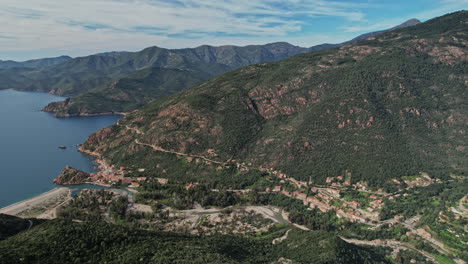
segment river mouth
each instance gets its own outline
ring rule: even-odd
[[[85,117],[55,118],[52,114],[40,111],[44,106],[51,102],[63,100],[65,98],[49,94],[33,92],[22,92],[11,90],[0,90],[0,181],[0,208],[19,202],[51,190],[57,186],[52,183],[53,179],[60,174],[61,170],[67,165],[88,172],[95,172],[96,168],[92,157],[77,151],[78,145],[83,143],[89,135],[100,129],[116,123],[123,116],[116,114]],[[67,148],[58,148],[62,146]]]

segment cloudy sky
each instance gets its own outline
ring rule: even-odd
[[[235,45],[261,44],[279,41],[286,41],[296,45],[308,47],[317,44],[342,42],[362,33],[388,28],[401,23],[410,18],[417,18],[423,21],[443,14],[468,8],[468,0],[227,0],[223,1],[219,0],[0,0],[0,60],[22,60],[63,55],[82,56],[100,52],[117,50],[136,51],[149,46],[158,46],[168,48],[196,47],[203,44],[216,45],[230,44]]]

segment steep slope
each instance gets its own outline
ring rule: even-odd
[[[387,32],[402,28],[410,27],[418,24],[422,22],[417,19],[413,18],[401,24],[396,26],[389,29],[371,32],[363,34],[360,35],[348,41],[342,42],[343,43],[331,44],[327,43],[314,46],[308,49],[311,51],[317,51],[330,48],[334,48],[339,47],[350,44],[355,43],[359,41],[365,40],[369,38],[377,36]]]
[[[17,217],[3,214],[0,214],[0,241],[3,240],[20,232],[29,229],[31,225],[37,224],[41,222],[41,220],[30,220]]]
[[[107,86],[100,89],[96,89],[62,102],[55,102],[46,106],[43,110],[50,112],[56,112],[56,116],[62,117],[64,116],[89,115],[97,113],[116,112],[129,112],[157,98],[167,96],[179,91],[192,87],[202,82],[207,79],[209,75],[203,72],[194,70],[169,69],[156,67],[157,68],[149,68],[133,72],[122,78],[107,84]]]
[[[139,98],[137,92],[128,100],[115,100],[116,93],[109,93],[109,89],[122,78],[127,78],[127,75],[140,70],[150,68],[158,68],[185,70],[192,71],[192,76],[203,81],[222,73],[244,66],[262,62],[270,62],[280,60],[294,55],[343,45],[347,43],[358,41],[363,37],[359,37],[348,42],[339,44],[325,44],[307,48],[298,47],[284,42],[272,43],[264,45],[252,45],[243,47],[231,46],[224,46],[216,47],[204,45],[196,48],[169,50],[156,47],[151,47],[138,52],[109,52],[78,58],[44,69],[14,69],[0,70],[0,89],[11,88],[21,90],[27,90],[47,92],[65,95],[79,96],[70,100],[67,105],[63,102],[50,105],[45,110],[53,110],[58,112],[58,116],[69,116],[85,114],[93,114],[134,110],[142,104],[166,94],[169,90],[178,91],[190,87],[183,85],[167,89],[158,85],[144,86],[132,86],[128,87],[137,90],[142,89],[148,91]],[[175,74],[171,82],[177,85],[179,74]],[[379,31],[366,35],[373,36],[385,31]],[[412,23],[405,23],[397,27],[408,26]],[[170,74],[166,73],[165,79],[171,79]]]
[[[265,61],[274,61],[307,51],[307,49],[294,46],[287,43],[274,43],[265,45],[254,45],[242,47],[230,46],[224,46],[218,47],[206,46],[190,49],[169,50],[156,47],[151,47],[138,52],[111,52],[73,59],[64,63],[43,69],[12,69],[0,70],[0,89],[11,88],[21,90],[47,92],[62,95],[81,95],[71,100],[69,104],[53,104],[44,109],[58,111],[58,116],[68,116],[84,114],[92,114],[109,112],[130,111],[153,99],[158,98],[163,95],[188,88],[187,84],[193,85],[217,75],[239,67]],[[115,83],[125,83],[119,79],[135,78],[140,74],[144,79],[146,74],[137,72],[150,68],[156,68],[173,69],[172,74],[168,69],[160,79],[166,79],[165,83],[175,85],[169,89],[166,85],[161,87],[156,83],[152,84],[145,80],[141,80],[139,85],[126,87],[125,90],[136,89],[130,100],[115,100],[119,93],[108,93]],[[197,82],[189,81],[181,81],[181,70],[186,72],[184,79],[197,79]],[[138,90],[147,91],[139,96]]]
[[[384,33],[392,31],[403,28],[414,26],[422,22],[417,19],[413,18],[401,24],[386,30],[377,31],[363,34],[359,36],[352,39],[352,40],[341,43],[340,45],[344,45],[353,43],[367,39],[373,37],[380,35]]]
[[[291,237],[282,243],[289,246],[273,246],[270,239],[254,239],[246,237],[222,235],[207,236],[203,237],[125,228],[120,226],[101,223],[78,223],[62,220],[52,220],[12,237],[0,242],[0,258],[3,263],[147,263],[273,263],[283,255],[296,263],[344,263],[386,263],[381,256],[373,253],[363,248],[351,245],[341,240],[331,233],[321,232],[306,232],[293,231]],[[298,254],[298,249],[294,245],[305,246],[301,249],[303,254]],[[310,239],[307,245],[303,245],[306,239]]]
[[[465,132],[468,117],[466,100],[468,26],[468,12],[462,11],[431,20],[413,27],[398,30],[351,45],[339,48],[298,55],[280,62],[259,64],[239,69],[217,77],[196,87],[170,97],[153,102],[111,127],[99,131],[88,139],[84,148],[101,154],[113,163],[128,166],[145,166],[149,175],[162,175],[175,178],[173,167],[190,168],[184,161],[169,157],[175,152],[208,157],[221,162],[233,159],[252,166],[279,170],[295,178],[305,180],[311,177],[318,182],[324,182],[327,176],[343,175],[345,170],[351,173],[353,182],[364,180],[373,185],[382,185],[390,178],[396,178],[424,171],[438,177],[447,177],[449,173],[466,174],[468,167],[465,150],[467,140]]]
[[[26,61],[22,62],[18,62],[9,60],[10,61],[4,61],[0,60],[0,69],[17,68],[42,68],[49,67],[54,65],[59,64],[72,59],[71,57],[67,56],[58,56],[60,57],[51,58],[47,58],[31,60]]]
[[[285,58],[289,55],[307,51],[306,49],[283,43],[260,46],[250,46],[242,47],[228,46],[216,47],[204,46],[193,49],[184,49],[172,50],[155,47],[151,47],[138,52],[117,52],[100,54],[76,58],[54,66],[42,69],[19,69],[15,71],[0,71],[0,79],[14,79],[16,82],[1,81],[0,89],[14,88],[20,90],[29,90],[50,92],[62,95],[76,95],[103,86],[109,81],[116,78],[120,78],[131,72],[146,68],[155,67],[179,69],[185,69],[188,65],[197,64],[205,72],[212,76],[245,65],[266,61],[270,61]],[[211,65],[222,65],[218,72],[212,72]]]

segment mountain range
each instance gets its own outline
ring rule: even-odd
[[[468,12],[464,11],[444,16],[412,27],[399,29],[349,45],[337,48],[297,55],[278,62],[258,64],[241,68],[216,77],[193,88],[152,102],[110,127],[97,132],[88,139],[83,148],[105,157],[116,165],[145,167],[148,175],[183,178],[188,181],[201,180],[199,165],[187,163],[184,159],[175,159],[170,153],[207,157],[220,163],[236,160],[252,167],[276,171],[300,180],[310,179],[323,184],[328,176],[352,175],[352,182],[362,181],[375,186],[388,184],[390,180],[417,174],[422,171],[445,179],[449,174],[466,175],[468,167],[464,151],[467,140],[465,132],[467,122],[466,87]]]
[[[11,61],[13,60],[4,61],[0,60],[0,69],[21,68],[44,68],[59,64],[72,59],[71,57],[67,56],[60,56],[58,57],[50,58],[46,58],[31,60],[29,60],[21,62]]]
[[[72,59],[44,68],[11,68],[0,70],[0,86],[18,89],[48,92],[75,96],[44,108],[61,116],[86,115],[110,112],[127,112],[118,122],[89,136],[78,150],[97,157],[98,172],[90,174],[67,167],[55,182],[61,184],[89,182],[107,186],[112,189],[82,190],[75,196],[49,198],[35,207],[29,200],[16,214],[24,218],[0,214],[0,263],[342,263],[465,263],[468,259],[466,240],[467,185],[468,161],[466,157],[468,110],[466,102],[468,78],[468,11],[459,11],[420,23],[414,19],[389,30],[362,35],[348,42],[303,48],[284,43],[241,47],[229,46],[171,50],[151,47],[139,52],[110,52]],[[39,219],[25,217],[59,218]]]
[[[58,57],[65,61],[53,64],[47,59],[34,61],[36,65],[51,65],[47,67],[21,68],[8,68],[0,71],[0,89],[11,89],[47,92],[67,96],[74,96],[71,100],[51,104],[44,108],[45,111],[56,112],[58,116],[70,116],[117,112],[128,112],[136,109],[153,100],[191,87],[218,75],[240,67],[258,63],[278,61],[298,54],[341,46],[380,34],[387,31],[378,31],[359,36],[352,40],[338,44],[324,44],[306,48],[295,46],[284,42],[280,42],[263,45],[252,45],[243,47],[233,46],[225,46],[215,47],[206,45],[195,48],[177,49],[167,49],[156,47],[150,47],[138,52],[109,52],[71,59],[67,57]],[[412,26],[418,24],[420,20],[412,19],[390,30],[402,27]],[[23,67],[34,64],[23,62]]]

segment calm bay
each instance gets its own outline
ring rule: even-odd
[[[56,118],[51,114],[39,111],[50,102],[63,100],[64,98],[44,93],[22,92],[10,90],[1,90],[0,95],[0,208],[32,197],[52,189],[56,186],[51,182],[66,165],[88,172],[95,171],[93,158],[77,151],[77,145],[83,143],[90,134],[102,128],[114,124],[122,115],[106,115],[86,117]],[[63,145],[67,149],[58,149]]]

